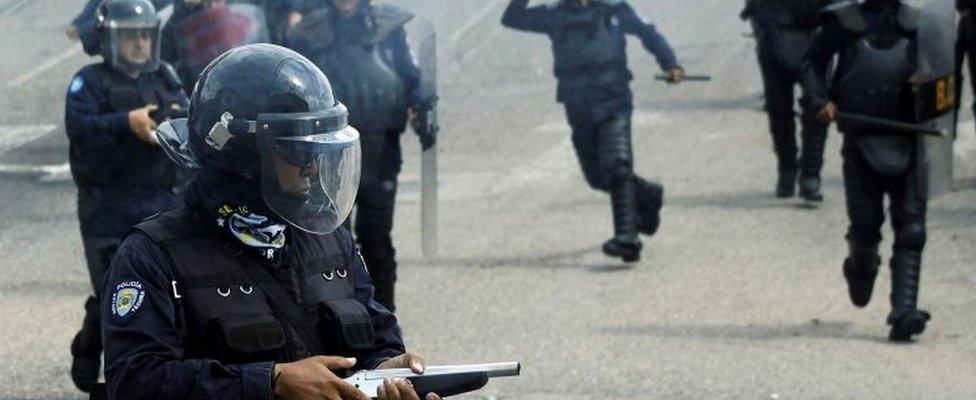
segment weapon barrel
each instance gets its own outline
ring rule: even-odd
[[[425,369],[423,376],[428,376],[454,374],[478,372],[485,372],[489,378],[517,376],[520,374],[520,363],[516,362],[503,362],[501,363],[476,364],[445,366],[430,366]],[[414,377],[419,376],[406,368],[400,368],[398,369],[372,370],[366,372],[366,379],[401,378]]]
[[[938,136],[946,136],[945,130],[935,128],[928,126],[881,118],[839,111],[837,114],[837,119],[844,122],[848,122],[869,125],[881,128],[895,130],[910,133],[920,133]]]
[[[709,75],[685,75],[683,79],[684,81],[703,82],[708,82],[712,80],[712,77]],[[661,81],[669,81],[670,77],[666,75],[656,75],[654,80]]]

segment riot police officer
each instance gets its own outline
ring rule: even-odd
[[[370,279],[349,232],[340,226],[353,205],[360,172],[359,133],[347,123],[347,109],[335,99],[330,82],[317,67],[299,54],[276,45],[258,44],[238,47],[222,55],[203,71],[191,100],[189,119],[176,119],[159,127],[158,136],[172,159],[198,172],[186,191],[183,206],[143,221],[123,240],[106,280],[103,310],[107,393],[109,398],[211,399],[215,397],[269,399],[343,398],[364,400],[366,396],[338,376],[349,370],[381,368],[410,368],[421,374],[425,362],[417,355],[405,351],[395,316],[373,300]],[[417,399],[414,389],[404,380],[389,380],[380,391],[380,399]]]
[[[792,0],[784,1],[762,0],[749,0],[742,16],[751,20],[757,42],[757,54],[762,74],[769,125],[778,164],[778,178],[774,193],[780,198],[792,197],[796,190],[797,178],[799,174],[800,194],[807,201],[818,202],[823,200],[820,184],[820,176],[827,133],[827,126],[816,118],[816,110],[809,108],[806,99],[802,100],[803,111],[801,118],[802,155],[798,158],[794,104],[794,89],[800,80],[800,68],[803,52],[817,27],[817,20],[821,9],[829,4],[831,0]]]
[[[70,143],[70,166],[78,191],[78,215],[91,284],[95,295],[87,300],[83,327],[72,342],[72,378],[80,389],[88,391],[98,375],[101,344],[99,333],[97,304],[104,272],[126,230],[148,216],[179,204],[177,192],[183,182],[179,173],[158,146],[153,134],[157,124],[172,116],[183,113],[188,101],[172,68],[159,61],[158,48],[159,19],[152,4],[146,0],[107,0],[96,11],[99,46],[103,61],[85,67],[73,77],[67,94],[65,124]]]
[[[362,132],[363,150],[363,173],[354,221],[356,238],[375,283],[377,301],[395,311],[394,289],[397,265],[391,235],[393,225],[395,198],[402,161],[400,139],[410,115],[415,115],[421,106],[417,91],[420,74],[408,47],[404,25],[413,18],[412,14],[390,5],[375,5],[363,0],[331,0],[322,2],[320,8],[305,15],[289,40],[289,46],[310,59],[335,81],[336,96],[350,108],[350,123]]]
[[[907,341],[924,330],[929,314],[917,308],[920,269],[926,237],[925,217],[927,204],[926,161],[917,135],[905,134],[871,126],[842,121],[838,127],[844,134],[842,153],[847,208],[850,224],[847,235],[850,252],[842,267],[851,300],[859,308],[869,303],[880,264],[878,249],[884,217],[884,196],[889,198],[894,241],[890,265],[892,275],[891,310],[886,322],[891,325],[889,340]],[[804,84],[813,106],[820,110],[818,116],[825,122],[834,121],[838,110],[901,121],[913,121],[914,111],[909,84],[916,69],[918,11],[897,0],[868,0],[861,3],[844,3],[831,7],[821,30],[812,41],[804,62]],[[840,54],[829,93],[827,79],[830,60]]]
[[[668,72],[671,82],[680,82],[683,78],[683,72],[666,40],[656,30],[654,26],[642,20],[626,2],[621,0],[562,0],[546,5],[528,7],[529,0],[512,0],[502,17],[502,24],[514,29],[547,34],[552,41],[558,87],[557,101],[564,103],[568,119],[573,131],[573,143],[586,180],[595,189],[610,193],[613,214],[614,236],[602,246],[604,254],[632,262],[639,260],[642,245],[637,231],[652,236],[657,230],[663,195],[663,187],[634,174],[631,135],[632,94],[628,85],[633,76],[627,66],[625,33],[637,35],[647,50],[655,56],[661,68]]]

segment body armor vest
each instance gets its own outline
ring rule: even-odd
[[[70,150],[70,159],[73,175],[80,188],[89,189],[93,187],[103,191],[116,192],[155,192],[172,189],[179,185],[176,167],[159,147],[146,144],[132,135],[127,135],[109,143],[90,146],[72,143]],[[135,80],[113,69],[108,64],[104,63],[93,67],[103,90],[111,112],[126,112],[152,104],[158,105],[159,109],[167,109],[173,104],[183,105],[180,83],[167,76],[170,67],[162,66],[155,72]]]
[[[319,16],[327,27],[318,27],[319,32],[325,30],[332,31],[315,40],[327,40],[329,44],[317,52],[311,59],[330,77],[337,99],[349,108],[349,123],[365,135],[403,131],[407,117],[407,99],[405,83],[384,55],[383,43],[392,31],[412,19],[412,15],[389,6],[372,7],[362,16],[357,15],[348,20],[342,20],[328,7],[321,11],[324,15]]]
[[[183,208],[163,213],[138,225],[134,229],[147,234],[169,256],[173,266],[173,291],[182,312],[180,319],[186,359],[200,358],[213,359],[228,363],[245,363],[265,361],[291,361],[315,355],[312,347],[301,338],[296,327],[273,311],[273,301],[261,287],[280,284],[299,307],[323,345],[322,354],[349,355],[356,351],[369,348],[374,342],[374,331],[366,308],[353,298],[352,252],[337,233],[321,236],[307,234],[296,229],[289,230],[289,250],[272,281],[261,281],[245,272],[241,265],[248,262],[258,263],[252,254],[219,231],[203,225],[198,215],[189,209]]]
[[[836,11],[843,27],[854,37],[841,52],[835,81],[832,88],[832,95],[841,111],[894,120],[912,121],[914,116],[911,88],[908,82],[915,70],[916,50],[912,9],[901,6],[897,20],[879,21],[874,28],[869,28],[860,6],[852,6]],[[901,174],[909,165],[915,148],[916,136],[912,135],[880,131],[876,128],[852,123],[839,123],[839,129],[849,135],[874,169],[883,174],[892,175]]]
[[[554,55],[556,76],[561,79],[582,73],[588,74],[609,70],[626,70],[626,41],[622,30],[611,8],[599,4],[583,8],[574,8],[566,4],[561,4],[552,12],[550,37],[552,42],[552,50]]]

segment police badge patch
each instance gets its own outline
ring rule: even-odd
[[[119,319],[124,320],[131,318],[141,306],[144,300],[145,294],[141,282],[137,281],[129,281],[118,284],[112,299],[112,314]]]

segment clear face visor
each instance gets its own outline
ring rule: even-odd
[[[262,163],[261,187],[263,197],[268,207],[292,226],[314,234],[325,234],[333,231],[343,223],[351,211],[358,191],[361,165],[361,150],[358,130],[347,126],[340,130],[318,133],[289,135],[261,133],[263,115],[259,116],[257,141]]]
[[[160,32],[158,21],[151,25],[143,24],[133,25],[109,23],[107,28],[109,52],[109,61],[115,68],[125,71],[151,72],[157,70],[159,66],[160,54],[159,44]]]

